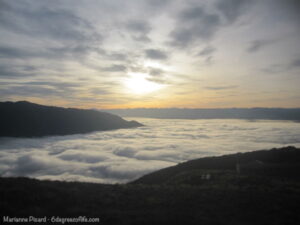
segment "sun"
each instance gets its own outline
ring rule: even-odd
[[[147,74],[137,73],[130,73],[128,78],[124,81],[124,83],[126,87],[131,93],[138,94],[147,94],[156,91],[160,90],[164,85],[154,82],[147,80]]]

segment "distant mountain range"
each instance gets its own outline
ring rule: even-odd
[[[273,120],[285,120],[300,121],[300,108],[237,108],[203,109],[198,109],[176,108],[137,108],[133,109],[119,109],[103,110],[124,117],[146,117],[150,118],[171,119],[239,119],[256,120],[260,119]]]
[[[47,106],[40,105],[24,101],[18,102],[0,102],[0,136],[17,137],[32,137],[37,136],[60,135],[66,135],[91,132],[94,131],[102,131],[114,129],[136,127],[143,125],[135,121],[127,121],[116,115],[105,112],[101,112],[93,110],[88,110]]]
[[[103,184],[39,180],[26,178],[9,178],[0,177],[0,191],[1,195],[0,218],[4,220],[14,222],[14,218],[31,216],[43,218],[47,216],[49,220],[53,217],[70,218],[86,217],[99,218],[100,224],[113,225],[117,224],[130,225],[156,225],[179,224],[190,225],[203,224],[207,225],[248,224],[254,225],[275,224],[298,224],[300,220],[299,208],[300,194],[299,164],[300,160],[300,149],[292,147],[286,147],[281,149],[274,149],[267,151],[259,151],[199,159],[190,161],[149,174],[129,184]],[[242,170],[237,174],[236,167],[238,161]]]

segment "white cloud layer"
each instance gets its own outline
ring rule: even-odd
[[[264,149],[289,145],[300,147],[300,127],[298,123],[279,121],[260,121],[254,122],[239,120],[175,120],[145,119],[139,118],[138,120],[147,126],[133,129],[126,129],[77,135],[61,136],[38,138],[0,138],[0,176],[27,176],[41,179],[70,180],[109,183],[123,183],[137,178],[149,172],[173,165],[180,162],[201,157]]]

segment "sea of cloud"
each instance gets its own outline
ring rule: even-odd
[[[239,152],[243,152],[291,145],[300,147],[300,123],[277,121],[215,120],[182,120],[137,118],[136,120],[146,125],[143,127],[75,135],[34,138],[0,138],[0,176],[21,176],[34,177],[40,179],[79,181],[109,183],[122,183],[130,181],[150,172],[188,160],[208,156],[214,156]]]

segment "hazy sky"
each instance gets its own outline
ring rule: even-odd
[[[294,0],[132,0],[12,0],[0,0],[0,100],[27,100],[42,104],[88,108],[166,107],[212,108],[235,107],[300,107],[300,0]]]

